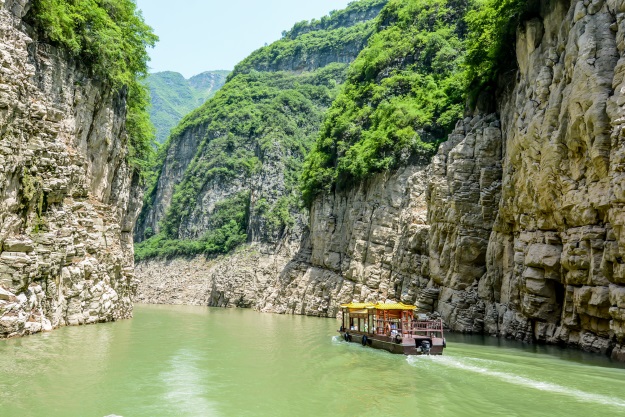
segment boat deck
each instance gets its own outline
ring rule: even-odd
[[[426,354],[433,355],[442,355],[446,343],[444,338],[438,337],[423,336],[417,335],[412,335],[399,338],[383,335],[371,334],[354,331],[339,331],[342,338],[347,341],[378,349],[383,349],[392,353],[408,355],[422,355]],[[423,341],[430,341],[430,352],[423,351],[421,347]],[[364,344],[363,337],[366,337]],[[346,340],[345,335],[348,335]]]

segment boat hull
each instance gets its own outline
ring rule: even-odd
[[[343,332],[339,331],[342,339],[352,343],[356,343],[368,347],[385,350],[391,353],[409,355],[442,355],[445,347],[445,340],[441,338],[426,338],[428,337],[406,338],[402,339],[400,343],[396,343],[394,339],[386,336],[363,334],[351,332]],[[422,340],[431,340],[431,347],[429,352],[427,353],[418,348]],[[366,344],[362,342],[365,335],[367,337]],[[347,340],[345,336],[347,334]]]

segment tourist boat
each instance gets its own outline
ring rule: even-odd
[[[343,339],[348,342],[358,343],[378,349],[383,349],[393,353],[408,355],[442,355],[446,343],[443,332],[443,324],[441,319],[431,320],[424,314],[415,314],[416,306],[399,303],[350,303],[341,305],[343,314],[342,325],[339,331]]]

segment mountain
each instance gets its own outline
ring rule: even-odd
[[[184,118],[174,131],[162,152],[158,178],[146,194],[147,199],[136,228],[138,241],[151,237],[150,241],[136,247],[138,258],[166,254],[223,253],[248,240],[274,242],[302,228],[302,215],[299,208],[298,182],[303,160],[316,138],[324,115],[346,78],[348,63],[354,60],[374,30],[374,17],[384,5],[386,0],[367,0],[353,3],[345,10],[326,18],[324,26],[317,21],[301,22],[297,25],[299,33],[288,36],[256,51],[235,67],[223,88],[210,100]]]
[[[158,143],[164,143],[172,130],[185,115],[198,107],[215,94],[224,84],[229,71],[207,71],[186,79],[179,73],[167,71],[150,74],[146,80],[150,90],[151,96],[150,118],[156,129],[156,139]]]
[[[223,158],[204,141],[178,186],[161,170],[161,190],[171,183],[172,209],[164,217],[162,235],[137,251],[145,256],[136,266],[142,282],[138,298],[145,302],[184,302],[226,307],[247,307],[269,312],[335,317],[342,302],[403,301],[441,318],[451,330],[578,348],[625,361],[625,165],[625,54],[622,6],[614,2],[532,1],[390,0],[376,17],[362,49],[350,63],[340,88],[331,93],[332,102],[316,114],[324,120],[316,127],[299,112],[311,114],[311,107],[279,106],[285,116],[279,124],[279,141],[268,140],[276,126],[258,123],[253,116],[216,124],[209,137],[232,132],[233,140],[223,145]],[[346,33],[333,38],[321,32],[342,29],[332,22],[334,15],[287,32],[281,43],[260,51],[244,61],[231,77],[257,76],[259,70],[309,72],[329,57],[338,61],[350,38]],[[258,213],[272,212],[282,219],[280,233],[271,233]],[[238,148],[260,159],[258,164],[236,165]],[[284,120],[299,126],[305,120],[309,135],[302,141],[297,129],[283,130]],[[291,174],[298,174],[299,195],[283,185]],[[233,237],[232,244],[213,251],[215,238]],[[292,138],[307,145],[298,155],[286,143]],[[312,42],[290,46],[289,33]],[[264,86],[261,92],[249,91],[251,99],[272,96]],[[172,244],[171,237],[188,238],[189,248]],[[298,213],[285,196],[304,200]],[[207,132],[197,123],[187,126],[199,137]],[[252,141],[241,149],[237,138],[244,135]],[[197,120],[209,123],[213,116],[198,114]],[[182,159],[171,154],[169,168]],[[330,45],[322,57],[314,53]],[[297,169],[284,169],[296,160]],[[179,146],[180,156],[190,148]]]

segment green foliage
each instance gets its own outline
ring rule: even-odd
[[[150,118],[156,129],[156,142],[164,143],[172,130],[180,121],[186,115],[201,105],[218,91],[224,84],[229,71],[208,71],[187,79],[177,72],[162,72],[151,74],[146,79],[151,95]]]
[[[192,256],[203,253],[204,247],[203,243],[198,240],[177,240],[168,238],[162,234],[158,234],[139,244],[135,244],[135,260],[139,261],[158,257],[161,258],[172,258],[178,256]]]
[[[293,215],[294,208],[297,207],[299,201],[296,194],[290,193],[291,194],[281,196],[272,207],[265,198],[261,199],[255,206],[255,214],[264,219],[268,234],[273,235],[280,235],[293,227],[295,223],[295,219]]]
[[[139,82],[132,82],[128,87],[126,125],[126,131],[128,135],[128,160],[131,166],[140,172],[145,176],[150,174],[150,169],[152,165],[155,154],[155,145],[154,141],[155,133],[154,127],[150,120],[148,109],[150,101],[148,90]]]
[[[283,38],[254,52],[236,66],[229,79],[239,74],[252,71],[311,70],[324,65],[328,61],[325,57],[331,57],[330,60],[359,51],[364,47],[369,36],[373,33],[375,24],[373,19],[388,0],[360,0],[349,4],[347,8],[317,20],[298,22],[289,32],[283,32]]]
[[[284,72],[269,73],[252,71],[248,74],[241,74],[233,78],[210,100],[203,106],[187,116],[172,133],[172,141],[181,136],[189,129],[202,125],[205,136],[194,159],[187,169],[183,180],[176,188],[171,205],[162,224],[167,235],[175,238],[178,234],[181,226],[196,207],[196,200],[201,190],[214,180],[227,181],[237,178],[247,178],[258,172],[266,156],[279,154],[288,155],[289,168],[302,169],[293,159],[300,162],[308,152],[321,123],[325,109],[332,103],[338,89],[337,85],[343,82],[347,66],[342,64],[332,64],[312,73],[295,74]],[[286,173],[288,193],[297,189],[297,175],[290,171]]]
[[[146,88],[140,81],[147,73],[147,63],[149,59],[146,48],[154,45],[158,39],[143,19],[133,0],[35,0],[29,13],[27,19],[39,33],[42,38],[63,48],[86,65],[93,77],[98,78],[116,90],[127,88],[127,130],[129,137],[129,161],[133,167],[140,170],[145,167],[146,161],[151,157],[153,133],[147,114],[149,100]]]
[[[156,257],[167,258],[178,256],[191,256],[200,254],[211,255],[228,253],[248,239],[246,231],[249,218],[249,199],[250,195],[248,191],[243,191],[216,204],[211,217],[208,231],[202,238],[193,240],[173,239],[163,233],[154,236],[139,244],[135,245],[135,259],[138,261]]]
[[[305,202],[309,205],[317,194],[328,190],[338,182],[347,183],[364,180],[373,173],[395,168],[414,157],[431,155],[458,118],[462,116],[464,93],[467,82],[462,68],[464,51],[462,19],[467,3],[450,0],[391,0],[379,15],[377,32],[369,39],[369,43],[349,69],[348,79],[341,93],[328,112],[318,140],[306,160],[302,180],[302,191]]]
[[[312,31],[327,30],[350,26],[350,22],[357,20],[361,21],[374,19],[389,0],[362,0],[350,2],[345,9],[331,11],[329,15],[325,16],[320,19],[313,19],[309,21],[304,20],[295,24],[291,30],[283,32],[283,38],[294,39],[301,35]]]
[[[494,80],[502,68],[510,67],[510,63],[515,63],[514,39],[516,30],[523,16],[536,7],[531,1],[523,0],[476,0],[465,18],[469,28],[466,44],[467,55],[466,60],[466,67],[469,79],[473,81],[474,87],[478,88],[483,85]]]

